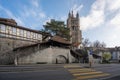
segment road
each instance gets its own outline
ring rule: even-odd
[[[102,71],[100,72],[111,74],[109,76],[101,78],[101,79],[110,80],[120,80],[120,64],[93,64],[92,69],[96,70],[97,71]],[[89,65],[87,64],[80,64],[84,67],[87,67]]]
[[[55,65],[57,64],[53,65],[55,64],[51,65],[47,65],[48,64],[44,65],[29,65],[13,66],[0,66],[0,80],[72,80],[73,78],[73,76],[62,66],[64,65]]]
[[[98,79],[113,80],[113,79],[118,80],[116,79],[120,78],[120,64],[95,64],[91,67],[93,68],[88,68],[89,65],[87,64],[43,64],[39,65],[27,65],[11,66],[0,66],[0,80],[76,80],[87,79],[85,80],[90,79],[96,79],[96,80]]]
[[[108,64],[108,65],[103,65],[103,66],[101,65],[101,66],[95,68],[96,70],[99,70],[110,74],[111,76],[109,76],[109,79],[106,80],[120,80],[120,64]],[[113,77],[113,78],[112,78]],[[110,79],[111,78],[111,79]]]

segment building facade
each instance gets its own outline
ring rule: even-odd
[[[27,28],[17,25],[16,21],[12,19],[2,18],[0,18],[0,55],[10,51],[17,47],[29,45],[37,43],[42,42],[42,33],[40,31],[34,30]]]
[[[63,63],[61,64],[66,63],[71,63],[75,61],[75,58],[71,55],[70,51],[70,47],[71,43],[70,45],[69,41],[67,41],[64,39],[58,36],[54,36],[48,41],[47,41],[31,45],[27,46],[21,47],[14,49],[12,53],[16,54],[15,55],[12,60],[7,60],[10,61],[16,64],[16,65],[19,64],[44,64],[49,63],[47,64]]]
[[[79,16],[78,12],[75,17],[73,14],[73,10],[71,14],[69,11],[67,22],[67,26],[70,30],[71,42],[75,47],[77,47],[81,44],[82,40],[82,36],[80,28],[80,23]]]
[[[118,62],[116,63],[120,62],[120,47],[106,48],[96,48],[88,47],[87,50],[91,50],[89,49],[93,50],[93,53],[98,55],[101,56],[101,62],[100,60],[101,64],[103,62],[103,58],[104,54],[108,54],[110,56],[109,61],[110,62],[112,63],[113,61],[113,63],[116,62],[114,63]]]
[[[26,40],[35,42],[39,42],[42,41],[42,35],[40,31],[34,30],[20,26],[18,26],[16,22],[14,21],[16,20],[10,19],[0,18],[0,37],[14,38],[17,39]]]

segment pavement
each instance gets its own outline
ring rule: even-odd
[[[120,80],[120,74],[119,76],[115,76],[111,78],[105,79],[108,80]]]
[[[100,79],[101,80],[120,80],[120,64],[114,63],[116,64],[93,64],[91,68],[96,70],[99,71],[110,74],[110,75],[102,78],[98,78],[98,80]],[[81,64],[82,67],[86,67],[90,65],[88,64]]]
[[[62,64],[51,64],[53,65],[49,64],[44,64],[42,65],[27,65],[11,66],[0,66],[0,80],[72,80],[73,78],[73,76],[64,68]]]
[[[71,65],[68,65],[64,66],[66,69],[68,69],[68,71],[73,75],[75,80],[89,80],[87,79],[91,80],[95,79],[93,80],[98,80],[99,79],[100,80],[108,76],[111,76],[109,75],[111,74],[107,73],[94,69],[95,68],[91,68],[87,66],[88,67],[84,66],[86,67],[82,66],[77,66],[73,65],[75,66]]]
[[[81,64],[77,63],[79,64],[44,64],[28,65],[20,65],[16,66],[12,65],[8,66],[10,65],[0,65],[0,80],[119,80],[120,78],[120,64],[92,64],[92,66],[90,69],[89,64]]]

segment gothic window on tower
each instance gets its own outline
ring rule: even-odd
[[[72,24],[75,25],[75,21],[72,21]]]
[[[77,20],[72,20],[72,24],[75,25],[77,24]]]
[[[77,30],[75,26],[72,26],[72,30]]]
[[[74,30],[74,26],[73,25],[72,30]]]

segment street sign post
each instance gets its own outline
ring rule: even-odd
[[[89,62],[89,66],[91,69],[93,62],[93,55],[92,57],[93,51],[91,50],[90,49],[88,53]]]

